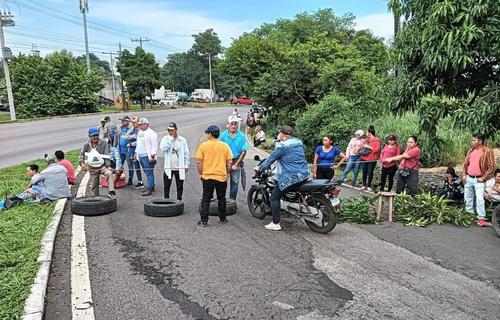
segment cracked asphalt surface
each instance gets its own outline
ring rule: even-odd
[[[272,232],[262,228],[270,219],[259,220],[251,217],[246,205],[246,193],[240,188],[237,214],[229,217],[228,225],[218,225],[217,218],[209,220],[208,228],[197,227],[199,200],[201,196],[201,185],[195,169],[189,172],[185,187],[185,210],[183,215],[170,218],[157,218],[144,215],[141,191],[130,188],[118,189],[118,210],[110,215],[85,219],[91,286],[96,319],[483,319],[498,319],[500,295],[500,241],[491,229],[438,226],[423,229],[409,228],[387,222],[382,225],[364,226],[340,224],[328,235],[314,234],[301,221],[285,220],[282,232]],[[45,319],[71,319],[70,303],[69,260],[71,213],[65,212],[57,237],[54,264],[51,271]],[[177,122],[181,134],[187,138],[193,155],[200,140],[200,134],[210,121],[222,125],[229,108],[209,112],[204,110],[191,114],[187,111],[179,111]],[[162,180],[158,170],[155,197],[162,197]],[[248,179],[255,163],[250,152],[246,166]],[[345,197],[355,195],[351,189],[344,189],[341,194]],[[168,122],[162,120],[154,129],[165,127]]]

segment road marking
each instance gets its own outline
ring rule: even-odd
[[[72,320],[94,320],[94,313],[91,290],[86,244],[84,217],[82,216],[73,215],[72,220],[71,256],[71,290]],[[76,198],[85,196],[86,189],[89,179],[89,173],[86,172],[79,186]]]

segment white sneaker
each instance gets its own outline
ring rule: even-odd
[[[280,231],[281,229],[280,223],[276,224],[272,222],[270,223],[266,225],[265,224],[265,228],[269,230]]]

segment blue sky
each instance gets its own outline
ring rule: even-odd
[[[350,1],[332,0],[271,0],[239,1],[217,0],[147,0],[143,1],[123,0],[89,0],[89,11],[88,15],[90,51],[106,58],[102,52],[117,51],[119,41],[128,49],[133,49],[137,44],[129,40],[135,37],[143,37],[153,40],[144,44],[145,50],[154,52],[159,62],[164,63],[168,54],[187,50],[192,44],[191,34],[201,32],[208,28],[212,28],[219,34],[224,46],[229,46],[232,40],[244,32],[252,30],[265,22],[272,22],[280,18],[290,18],[300,12],[317,10],[323,8],[331,8],[339,15],[350,12],[356,15],[357,29],[369,29],[379,37],[389,38],[392,30],[392,17],[387,11],[386,0],[354,0]],[[29,53],[33,44],[43,54],[63,48],[69,49],[76,55],[84,54],[82,18],[79,9],[79,0],[0,0],[0,7],[4,10],[10,9],[15,18],[16,26],[5,28],[6,45],[16,54],[20,52]]]

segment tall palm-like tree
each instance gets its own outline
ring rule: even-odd
[[[389,0],[388,3],[388,7],[389,11],[392,11],[394,20],[394,39],[398,35],[401,30],[401,14],[402,16],[401,8],[401,4],[400,0]]]

